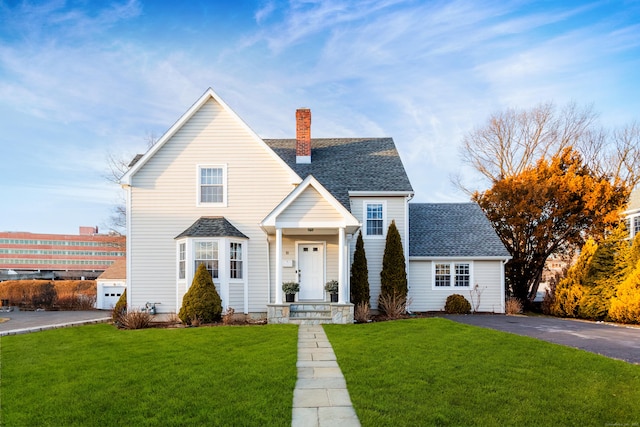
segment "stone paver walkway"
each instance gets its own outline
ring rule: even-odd
[[[292,427],[308,427],[339,426],[343,427],[360,426],[358,418],[352,405],[343,374],[336,361],[336,357],[321,325],[300,325],[298,341],[298,378],[294,392],[292,422]]]

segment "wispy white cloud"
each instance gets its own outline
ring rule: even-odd
[[[0,4],[0,20],[9,26],[0,29],[0,110],[13,111],[12,117],[30,117],[32,122],[19,128],[1,124],[5,133],[0,144],[35,135],[56,131],[55,140],[35,151],[32,144],[12,148],[9,154],[39,164],[42,171],[52,177],[44,190],[29,180],[22,191],[39,195],[49,192],[71,202],[65,186],[73,188],[75,179],[86,184],[78,193],[87,196],[101,188],[100,174],[105,153],[110,150],[136,152],[145,150],[144,135],[148,132],[162,133],[211,85],[262,137],[291,137],[294,133],[294,109],[303,106],[313,108],[313,136],[392,136],[396,140],[419,200],[461,200],[466,196],[451,189],[448,176],[455,172],[471,178],[472,173],[460,164],[457,146],[463,135],[497,109],[514,106],[524,107],[543,101],[594,103],[598,110],[602,102],[622,120],[640,109],[640,84],[633,82],[631,68],[640,66],[640,6],[592,2],[578,5],[507,2],[366,0],[350,2],[334,0],[265,0],[253,11],[244,11],[254,27],[231,29],[223,34],[208,21],[194,23],[177,16],[162,16],[162,26],[152,22],[152,4],[130,0],[103,4],[56,1],[19,4],[11,9]],[[165,25],[185,28],[188,39],[158,42],[147,34],[166,31]],[[138,24],[146,30],[145,37],[136,31]],[[31,135],[23,130],[31,126],[37,128]]]

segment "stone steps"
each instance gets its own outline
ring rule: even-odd
[[[328,323],[346,324],[353,323],[354,319],[353,312],[354,309],[352,304],[345,304],[333,303],[322,301],[314,301],[304,302],[300,302],[273,304],[267,304],[267,318],[269,323],[276,324],[288,324],[286,323],[314,325]]]
[[[332,313],[330,304],[314,302],[308,303],[298,302],[290,305],[289,319],[289,323],[298,324],[311,324],[311,325],[327,323],[332,323]]]

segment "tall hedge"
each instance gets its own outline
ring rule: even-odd
[[[589,265],[585,282],[585,292],[579,304],[578,316],[586,319],[603,320],[607,318],[611,300],[615,293],[616,288],[633,269],[629,264],[630,245],[627,239],[628,234],[622,221],[621,224],[608,235],[598,246]]]
[[[350,298],[352,303],[357,306],[358,304],[365,303],[370,306],[370,288],[368,278],[368,269],[365,249],[362,234],[359,232],[357,239],[351,269],[351,277],[350,282],[351,286],[350,291]]]
[[[387,232],[381,275],[381,292],[380,297],[396,295],[394,296],[406,299],[408,291],[406,268],[403,246],[399,232],[393,220]]]
[[[640,323],[640,260],[634,270],[616,289],[615,295],[611,300],[608,314],[610,319],[617,322],[630,323]]]
[[[211,275],[204,264],[200,264],[193,279],[191,286],[183,298],[182,306],[179,312],[179,317],[183,323],[190,325],[195,319],[203,323],[210,323],[221,319],[222,309],[221,299],[215,288]]]
[[[634,239],[633,244],[629,243],[625,226],[621,225],[612,231],[606,238],[597,244],[591,239],[587,240],[576,263],[569,269],[565,278],[556,286],[551,307],[551,314],[566,317],[579,317],[596,320],[610,320],[627,323],[640,323],[640,238]]]

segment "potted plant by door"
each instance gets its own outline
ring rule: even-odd
[[[299,284],[296,282],[283,282],[282,287],[282,289],[286,296],[286,302],[294,302],[295,300],[295,294],[300,291],[299,290]]]
[[[331,280],[325,284],[325,290],[329,293],[331,298],[331,302],[338,302],[338,289],[339,285],[338,281],[334,280]]]

